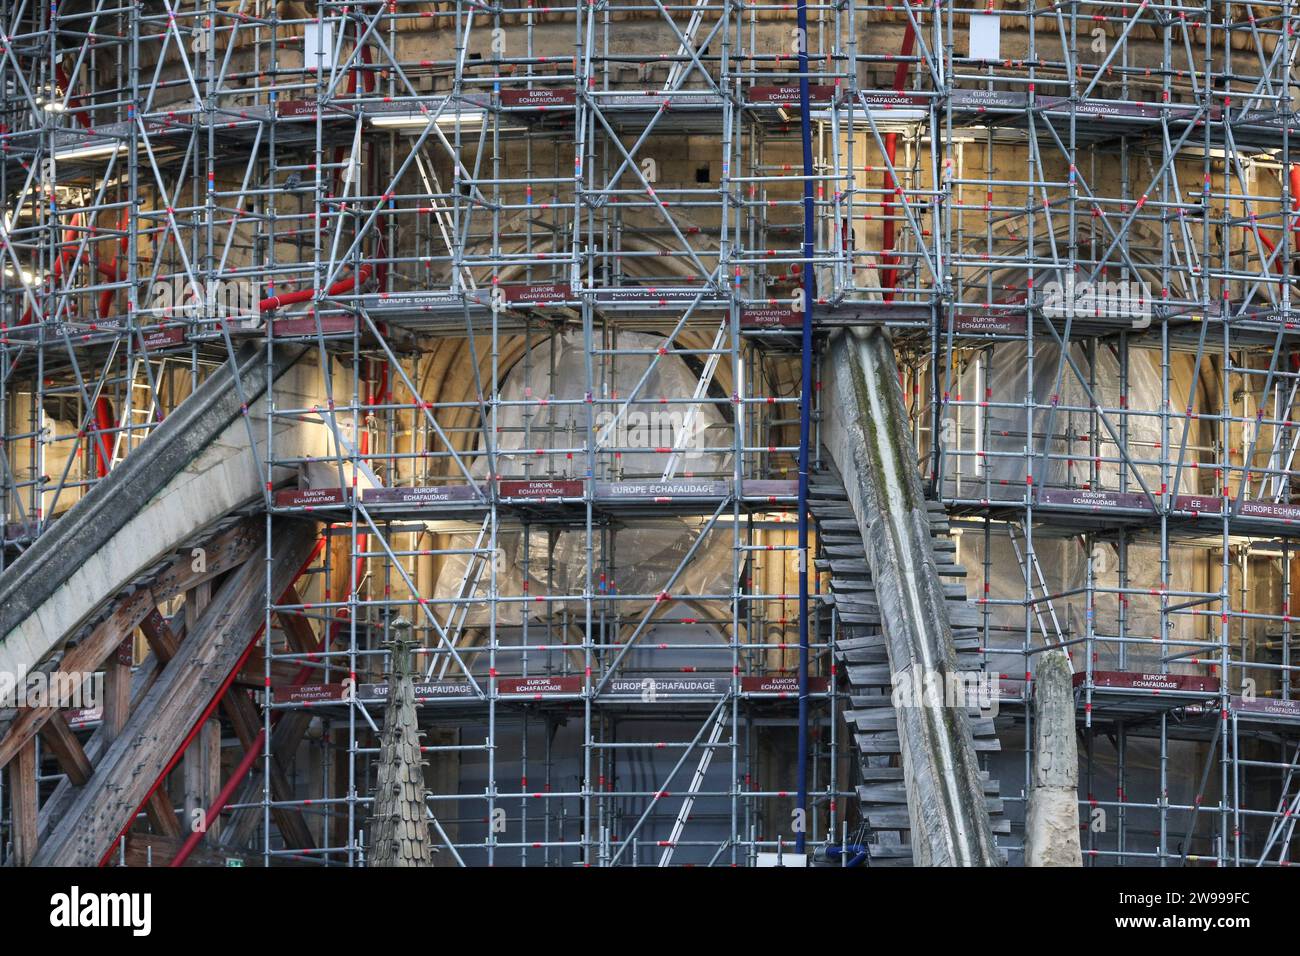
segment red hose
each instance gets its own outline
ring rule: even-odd
[[[121,254],[125,252],[127,247],[127,238],[126,231],[128,223],[127,211],[123,210],[119,220],[118,231],[122,233],[119,242],[119,252],[115,255],[112,263],[100,266],[100,272],[111,269],[110,281],[117,281],[121,276],[121,270],[119,265]],[[105,289],[100,294],[97,311],[98,317],[102,320],[107,318],[111,310],[116,291],[115,289]]]
[[[61,64],[56,61],[55,68],[56,82],[70,93],[71,84],[67,75]],[[82,112],[73,113],[81,125],[87,129],[91,128],[90,119]],[[69,95],[68,102],[74,109],[78,109],[82,102],[81,97]]]
[[[71,249],[65,248],[71,245],[75,240],[75,228],[70,228],[65,231],[63,239],[59,246],[59,252],[51,271],[51,286],[56,284],[72,255]],[[19,325],[25,325],[31,323],[33,315],[31,305],[25,311],[20,321]],[[77,217],[74,217],[73,223],[75,227]]]
[[[97,477],[102,478],[106,476],[110,468],[110,451],[108,445],[108,440],[105,436],[113,430],[115,426],[111,404],[106,397],[101,395],[96,401],[95,408],[95,416],[96,426],[94,442],[97,459],[96,466]]]
[[[259,311],[264,312],[273,312],[284,306],[313,300],[316,290],[304,289],[297,291],[269,297],[259,302]],[[360,267],[358,273],[334,283],[326,289],[326,296],[336,296],[351,291],[358,283],[358,275],[361,285],[367,281],[373,268],[368,264]]]
[[[1300,165],[1292,164],[1289,169],[1290,194],[1291,198],[1292,210],[1294,212],[1300,213]],[[1298,217],[1292,226],[1293,230],[1300,232],[1300,217]]]

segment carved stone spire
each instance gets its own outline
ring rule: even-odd
[[[412,652],[415,642],[398,638],[391,643],[391,669],[388,676],[388,698],[379,756],[378,781],[372,810],[370,867],[432,867],[434,862],[425,802],[426,795],[420,746],[423,735],[418,729],[412,671]],[[403,633],[402,622],[394,625]]]

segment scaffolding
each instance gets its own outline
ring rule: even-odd
[[[251,341],[269,356],[299,347],[313,388],[293,391],[266,371],[267,420],[246,416],[264,487],[240,513],[259,528],[268,565],[283,527],[315,522],[321,542],[293,586],[266,601],[262,635],[226,693],[262,704],[255,726],[230,716],[188,741],[183,770],[159,788],[221,817],[207,841],[219,855],[298,865],[364,865],[390,641],[414,640],[431,822],[441,865],[755,865],[806,850],[847,862],[861,829],[849,694],[834,663],[839,627],[824,548],[801,548],[801,464],[822,472],[820,376],[827,337],[858,327],[891,330],[919,468],[947,510],[979,621],[979,655],[1000,680],[998,754],[987,757],[1012,823],[999,845],[1020,862],[1035,654],[1064,645],[1076,670],[1086,864],[1287,865],[1300,794],[1300,707],[1291,648],[1299,355],[1293,347],[1300,171],[1290,155],[1294,54],[1290,3],[872,3],[628,2],[492,5],[473,2],[202,0],[15,2],[0,12],[0,250],[3,569],[136,449],[172,410]],[[139,863],[164,854],[156,805],[105,859]],[[43,737],[22,767],[47,798],[69,773]],[[302,426],[322,433],[324,453],[305,453],[282,436]],[[196,591],[159,611],[183,616],[208,600]],[[139,669],[158,644],[137,633],[131,659]],[[79,733],[104,718],[91,713],[68,718]]]

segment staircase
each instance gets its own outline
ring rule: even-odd
[[[860,527],[850,506],[842,479],[832,466],[811,478],[809,500],[817,530],[821,556],[817,561],[818,572],[830,572],[830,593],[824,597],[834,608],[838,626],[835,651],[840,670],[848,676],[852,707],[843,716],[853,729],[862,777],[858,790],[863,828],[858,842],[865,847],[867,866],[912,866],[909,836],[910,824],[896,712],[892,702],[891,671],[881,617]],[[983,672],[983,663],[979,654],[978,611],[966,601],[965,569],[955,563],[955,543],[950,537],[946,514],[940,501],[927,503],[934,556],[944,583],[945,603],[953,633],[957,667],[963,673]],[[988,753],[1000,749],[992,720],[975,709],[968,711],[976,753]],[[1004,816],[997,783],[983,770],[980,776],[994,834],[1010,834],[1010,823]],[[823,615],[823,642],[830,639],[831,615]]]

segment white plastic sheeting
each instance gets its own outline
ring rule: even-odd
[[[1154,858],[1144,859],[1139,854],[1153,855],[1160,847],[1160,813],[1152,806],[1162,798],[1162,784],[1159,740],[1130,734],[1125,746],[1123,788],[1126,807],[1100,806],[1100,802],[1114,803],[1119,793],[1118,753],[1111,733],[1097,733],[1090,754],[1086,737],[1079,740],[1079,799],[1099,802],[1080,805],[1081,841],[1085,854],[1092,848],[1107,855],[1118,851],[1122,832],[1125,852],[1134,855],[1125,859],[1125,865],[1156,865]],[[1216,822],[1211,808],[1218,802],[1218,772],[1211,772],[1192,840],[1186,838],[1194,816],[1185,808],[1193,803],[1208,751],[1208,744],[1171,739],[1168,744],[1168,760],[1164,763],[1163,794],[1175,808],[1166,811],[1166,851],[1177,855],[1187,848],[1192,853],[1214,852],[1210,839]],[[988,757],[991,776],[1001,781],[1003,795],[1015,795],[1024,776],[1023,730],[1017,727],[1001,734],[1003,750]],[[1017,835],[1023,823],[1024,802],[1010,798],[1003,805]],[[1018,838],[1012,837],[1008,860],[1012,866],[1024,865]],[[1111,866],[1119,862],[1114,856],[1098,855],[1088,865]]]
[[[1159,351],[1129,349],[1127,396],[1121,396],[1119,359],[1105,344],[1098,346],[1088,389],[1067,361],[1057,390],[1059,350],[1054,344],[1035,343],[1031,390],[1035,404],[1032,442],[1034,484],[1041,487],[1090,487],[1094,490],[1120,491],[1122,475],[1130,492],[1141,493],[1143,484],[1155,496],[1160,490],[1162,376]],[[945,463],[945,496],[1010,499],[1023,497],[1025,487],[1027,422],[1024,407],[1000,407],[1021,404],[1029,388],[1029,361],[1024,343],[1002,343],[978,354],[966,365],[951,391],[965,400],[987,402],[988,407],[952,406],[942,424],[941,439],[949,450]],[[1091,363],[1082,344],[1071,344],[1070,358],[1086,377]],[[1180,492],[1195,493],[1196,470],[1185,466],[1180,479]],[[1173,415],[1170,427],[1170,444],[1181,442],[1184,419]],[[1175,407],[1185,404],[1187,394],[1177,394],[1185,385],[1176,381],[1170,404]],[[1134,467],[1123,464],[1115,437],[1122,437]],[[1107,425],[1087,411],[1094,399],[1106,412]],[[1051,418],[1050,463],[1041,455]],[[1099,462],[1093,479],[1093,456],[1111,460]],[[1196,460],[1195,453],[1189,451],[1187,466]]]
[[[669,588],[669,582],[707,520],[694,518],[670,518],[626,526],[614,534],[612,577],[595,571],[591,590],[596,599],[613,594],[654,596],[667,589],[675,596],[686,594],[729,594],[734,589],[731,580],[733,555],[731,522],[715,524],[699,548]],[[554,530],[538,525],[527,537],[527,590],[525,586],[525,533],[513,530],[498,534],[496,589],[500,596],[572,595],[569,610],[581,623],[583,611],[581,600],[585,584],[585,531]],[[439,601],[467,595],[473,598],[464,625],[483,626],[490,620],[491,606],[486,603],[492,577],[487,562],[475,556],[449,555],[436,582],[435,596]],[[517,602],[498,603],[496,619],[499,624],[520,624],[526,607],[536,619],[555,612],[555,606]],[[624,616],[642,612],[646,602],[621,600],[618,611]],[[453,535],[448,546],[467,549],[475,545],[475,534]],[[594,560],[598,569],[605,564],[600,535],[597,531]]]
[[[1160,636],[1159,549],[1156,544],[1131,543],[1128,548],[1127,587],[1138,593],[1127,593],[1124,611],[1124,636],[1145,641],[1126,643],[1121,669],[1121,643],[1110,639],[1120,635],[1120,598],[1114,593],[1097,593],[1093,610],[1094,670],[1162,671],[1161,658],[1187,651],[1190,656],[1205,657],[1180,641],[1217,639],[1218,615],[1173,614],[1169,617],[1168,644],[1144,643]],[[1085,593],[1074,593],[1047,603],[1042,596],[1082,590],[1086,582],[1088,556],[1081,538],[1038,537],[1033,544],[1038,568],[1034,573],[1033,592],[1038,601],[1030,610],[1031,647],[1085,636],[1089,614]],[[990,560],[985,568],[985,537],[980,531],[968,530],[961,535],[960,558],[969,575],[968,592],[974,594],[982,592],[986,569],[991,602],[1025,600],[1025,542],[1019,525],[1012,526],[1017,540],[1014,545],[1005,525],[996,525],[989,541]],[[1012,677],[1023,677],[1026,666],[1021,653],[1024,639],[1025,608],[992,603],[987,606],[990,616],[990,646],[1006,648],[1013,653],[993,655],[989,668]],[[1172,592],[1205,591],[1208,587],[1205,549],[1175,545],[1170,551],[1169,586]],[[1119,555],[1113,545],[1097,541],[1092,548],[1093,584],[1100,589],[1119,587]],[[1168,663],[1172,673],[1207,674],[1207,666],[1184,659]],[[1079,643],[1068,647],[1075,671],[1085,668],[1087,645]],[[1184,602],[1170,598],[1170,605]]]
[[[601,400],[633,401],[625,408],[614,404],[596,406],[599,479],[661,479],[671,456],[658,448],[680,447],[676,474],[729,474],[731,455],[698,450],[702,447],[726,447],[732,442],[731,426],[716,404],[659,403],[660,398],[696,395],[699,379],[680,356],[636,354],[591,357]],[[537,454],[538,449],[578,448],[585,442],[588,409],[585,404],[553,404],[557,400],[583,400],[588,357],[580,334],[567,333],[538,344],[506,374],[500,394],[505,403],[498,411],[498,473],[507,478],[583,478],[586,456],[561,452]],[[613,536],[612,553],[604,554],[599,531],[595,542],[597,566],[613,564],[613,579],[596,574],[591,585],[597,598],[610,593],[652,595],[663,591],[706,521],[693,517],[640,521],[622,526]],[[570,595],[581,599],[585,589],[586,535],[584,531],[554,530],[539,525],[529,534],[525,553],[525,533],[513,529],[499,534],[496,561],[498,595]],[[732,530],[729,522],[717,524],[671,586],[672,593],[729,594],[732,589]],[[435,598],[473,597],[464,626],[481,626],[489,620],[490,609],[485,603],[492,577],[486,562],[474,556],[453,555],[445,560],[435,586]],[[619,335],[618,348],[654,351],[664,344],[662,337],[626,332]],[[525,605],[515,602],[497,605],[497,623],[521,623]],[[475,547],[474,533],[451,536],[449,548]],[[620,610],[624,615],[644,610],[641,602],[621,602]],[[479,475],[487,474],[487,456],[478,456],[473,466]],[[582,615],[580,600],[570,605],[571,612]],[[554,610],[537,604],[537,616]]]
[[[565,333],[537,345],[507,373],[500,391],[502,404],[497,413],[498,474],[508,478],[584,478],[587,461],[582,453],[537,454],[539,449],[580,449],[585,443],[589,408],[584,402],[588,360],[597,386],[595,413],[597,479],[662,479],[671,455],[658,449],[678,448],[676,475],[729,474],[731,455],[700,450],[731,446],[732,429],[715,402],[661,402],[661,398],[684,399],[696,395],[699,379],[681,356],[653,354],[664,345],[663,337],[625,331],[617,336],[618,349],[646,350],[646,354],[588,356],[580,333]],[[474,462],[479,474],[486,474],[487,458],[481,455]]]

